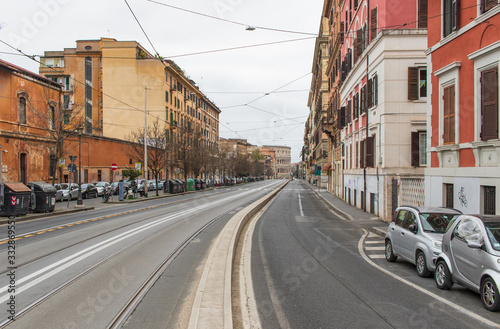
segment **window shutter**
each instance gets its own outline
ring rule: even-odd
[[[340,27],[340,43],[343,44],[344,44],[344,22],[341,22]]]
[[[498,139],[498,95],[499,91],[498,86],[498,68],[488,70],[481,72],[481,102],[482,124],[481,140]]]
[[[365,140],[361,141],[360,140],[359,146],[360,144],[360,157],[359,161],[360,165],[360,168],[365,168]]]
[[[414,167],[418,167],[419,165],[419,133],[417,132],[411,132],[411,166]]]
[[[452,0],[452,31],[454,31],[458,30],[459,24],[459,11],[460,13],[459,6],[459,0]]]
[[[376,74],[373,78],[373,83],[374,101],[374,105],[378,105],[378,77]]]
[[[419,0],[418,15],[418,28],[427,28],[428,26],[427,22],[428,16],[428,0]]]
[[[358,29],[356,33],[357,34],[356,39],[356,47],[357,57],[356,56],[355,58],[355,62],[358,60],[356,59],[360,57],[363,51],[362,47],[363,41],[363,34],[362,29]]]
[[[443,115],[444,119],[443,132],[443,140],[444,144],[455,144],[455,117],[454,119],[455,113],[455,86],[453,85],[448,87],[444,88],[444,97],[443,105],[444,111]]]
[[[374,167],[374,157],[375,151],[374,146],[374,138],[373,136],[366,138],[366,150],[367,154],[366,155],[366,167]]]
[[[371,108],[373,105],[373,78],[368,80],[368,88],[367,105],[367,109]]]
[[[419,92],[418,83],[418,68],[416,67],[409,67],[408,70],[408,99],[411,100],[417,100],[418,98],[418,90]]]
[[[375,39],[377,35],[377,7],[371,10],[371,41]]]
[[[352,100],[349,100],[347,106],[346,123],[347,124],[349,124],[352,120],[351,112],[352,108]]]

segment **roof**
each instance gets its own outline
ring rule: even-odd
[[[413,206],[399,206],[401,207],[412,208],[422,213],[435,213],[454,214],[462,214],[462,212],[458,210],[452,208],[436,207]]]
[[[24,75],[26,75],[34,79],[39,81],[50,85],[55,88],[60,89],[62,88],[62,85],[47,78],[20,67],[8,62],[4,61],[0,59],[0,67],[2,67],[12,72],[17,73]]]

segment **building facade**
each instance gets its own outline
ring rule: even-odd
[[[287,146],[273,146],[265,145],[262,147],[274,151],[275,159],[275,179],[290,179],[291,169],[291,148]]]
[[[77,113],[85,123],[84,134],[101,136],[123,140],[129,140],[132,132],[139,132],[146,127],[151,128],[156,120],[167,132],[169,140],[178,140],[183,136],[189,135],[189,139],[195,138],[205,143],[207,152],[215,152],[219,139],[219,119],[220,109],[201,92],[194,81],[186,77],[183,70],[172,61],[168,61],[155,57],[135,41],[119,41],[109,38],[103,38],[99,40],[78,40],[76,48],[67,48],[62,51],[46,51],[41,59],[40,74],[62,84],[66,94],[67,111]],[[176,161],[169,161],[165,176],[174,177],[173,172],[178,170]]]
[[[428,134],[428,151],[429,165],[425,172],[425,204],[431,206],[443,206],[457,208],[465,213],[500,214],[500,172],[499,105],[500,31],[500,6],[497,1],[479,0],[464,0],[459,2],[451,1],[443,1],[429,2],[429,30],[427,57],[427,64],[429,71]]]
[[[328,178],[328,189],[351,204],[389,220],[394,209],[401,204],[424,205],[424,168],[426,164],[426,123],[427,77],[425,52],[427,36],[427,0],[415,0],[395,3],[385,0],[371,0],[347,1],[325,0],[321,21],[320,40],[324,34],[328,36],[327,46],[328,50],[325,72],[327,84],[326,101],[327,114],[323,130],[328,135],[330,168],[334,170]],[[313,119],[308,134],[313,133],[315,123]]]

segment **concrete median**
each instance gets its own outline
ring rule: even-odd
[[[233,320],[231,298],[232,268],[238,241],[241,233],[246,223],[288,183],[288,181],[275,190],[245,208],[232,217],[220,233],[213,245],[209,253],[206,264],[201,277],[194,301],[189,322],[189,328],[224,328],[228,329],[233,328]]]

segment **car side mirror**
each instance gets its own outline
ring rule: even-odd
[[[418,229],[416,225],[412,224],[409,226],[409,230],[412,232],[416,234]]]
[[[471,241],[467,243],[467,245],[469,248],[476,249],[482,249],[482,247],[483,245],[475,241]]]

